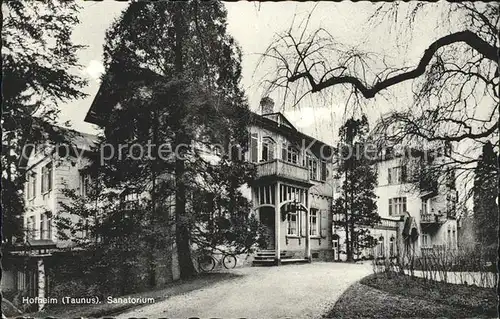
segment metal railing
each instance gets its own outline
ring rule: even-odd
[[[426,213],[428,214],[421,214],[420,219],[422,224],[423,223],[444,223],[446,219],[444,215],[443,217],[441,214],[430,213]]]

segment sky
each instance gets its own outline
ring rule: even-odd
[[[385,26],[374,29],[366,22],[378,5],[370,2],[326,2],[318,3],[284,2],[226,2],[228,13],[228,31],[236,40],[243,50],[242,65],[242,86],[246,91],[251,109],[257,110],[264,89],[258,84],[272,65],[268,63],[258,68],[258,63],[261,56],[276,35],[288,29],[294,18],[298,22],[314,9],[310,25],[311,29],[322,27],[328,30],[338,42],[353,45],[364,44],[362,49],[387,56],[397,65],[415,65],[426,47],[438,36],[434,30],[439,17],[430,15],[428,22],[416,26],[411,39],[407,39],[410,48],[404,50],[398,47],[398,33]],[[127,6],[127,2],[111,1],[83,2],[79,18],[81,23],[74,28],[73,36],[74,42],[88,46],[78,54],[80,63],[83,67],[82,73],[90,81],[85,90],[89,97],[60,106],[60,123],[71,120],[72,128],[89,133],[97,133],[99,129],[83,120],[99,87],[99,77],[104,70],[101,62],[105,31]],[[311,95],[294,108],[276,101],[276,110],[284,113],[296,127],[308,134],[326,142],[334,143],[340,125],[345,120],[346,99],[334,92],[325,96]],[[387,91],[389,98],[377,98],[365,102],[363,111],[369,114],[372,122],[390,109],[400,107],[399,103],[408,104],[410,100],[411,88],[406,84],[400,84]]]

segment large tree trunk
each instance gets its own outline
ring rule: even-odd
[[[352,214],[351,209],[352,204],[350,206],[351,199],[348,195],[348,191],[346,189],[345,193],[346,213],[345,225],[346,239],[346,249],[347,261],[352,263],[353,259],[353,254],[351,242],[352,240],[352,234],[350,225],[350,221],[352,216],[349,216]],[[345,176],[347,182],[349,177],[348,172],[346,169]]]
[[[184,154],[178,154],[177,150],[180,150],[179,145],[189,145],[188,140],[184,131],[185,129],[182,125],[183,111],[182,96],[177,97],[179,103],[177,115],[178,124],[176,128],[175,137],[174,150],[176,150],[175,169],[175,183],[176,187],[175,196],[176,243],[180,270],[180,277],[183,279],[189,278],[196,274],[191,255],[190,246],[190,235],[188,221],[186,214],[186,188]],[[183,38],[184,32],[182,7],[184,3],[176,3],[175,17],[174,19],[176,36],[175,53],[175,67],[177,75],[181,78],[183,74]]]

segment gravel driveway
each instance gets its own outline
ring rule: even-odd
[[[315,262],[310,264],[288,265],[277,267],[250,267],[231,270],[244,276],[233,280],[221,282],[207,288],[172,297],[166,300],[139,308],[117,316],[117,318],[143,317],[150,318],[188,318],[192,317],[207,318],[317,318],[332,308],[338,298],[352,283],[371,273],[371,266],[367,264],[354,264]]]

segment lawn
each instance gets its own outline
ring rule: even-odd
[[[497,309],[497,295],[495,289],[426,281],[421,278],[412,278],[408,276],[396,275],[389,276],[385,274],[374,274],[364,278],[359,282],[351,286],[339,299],[332,310],[323,317],[328,318],[440,318],[498,318]]]
[[[183,294],[195,290],[204,288],[221,281],[226,280],[231,280],[240,276],[232,273],[215,272],[213,273],[201,274],[197,277],[190,280],[182,281],[182,280],[171,283],[161,289],[133,294],[125,296],[113,296],[120,297],[147,298],[152,297],[157,302],[164,300],[172,296]],[[58,318],[75,318],[79,317],[92,318],[107,316],[113,316],[132,308],[141,306],[140,304],[114,303],[103,303],[95,305],[67,305],[52,308],[42,312],[29,314],[28,317],[43,318],[49,317]]]

